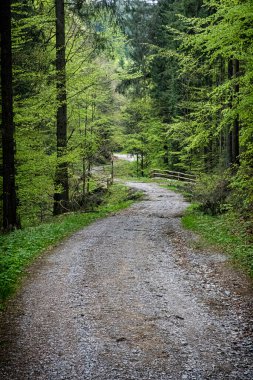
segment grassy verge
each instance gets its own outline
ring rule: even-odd
[[[44,251],[54,246],[64,238],[70,235],[76,231],[88,225],[98,219],[106,216],[112,213],[127,207],[134,201],[129,198],[129,191],[126,187],[117,184],[111,187],[110,191],[106,197],[104,204],[98,207],[95,212],[83,213],[76,213],[66,214],[56,218],[52,222],[33,227],[29,227],[15,231],[9,234],[0,236],[0,308],[3,307],[4,302],[9,296],[15,292],[29,264]]]
[[[235,263],[246,270],[253,279],[253,245],[242,224],[235,216],[226,214],[218,216],[210,216],[202,213],[193,205],[191,205],[182,220],[183,226],[200,234],[201,239],[199,243],[200,248],[207,246],[214,246],[226,253],[233,259]]]

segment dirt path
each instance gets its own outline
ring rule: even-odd
[[[1,317],[0,376],[2,380],[55,380],[66,379],[112,380],[223,379],[253,379],[252,314],[252,290],[247,280],[228,267],[226,257],[218,253],[198,251],[188,247],[194,237],[180,227],[180,216],[186,206],[181,196],[152,184],[130,184],[147,192],[147,199],[118,214],[97,222],[76,234],[51,252],[43,257],[31,268],[31,272],[22,290],[10,304],[8,309]]]

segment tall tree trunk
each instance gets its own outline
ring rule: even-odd
[[[2,141],[3,163],[3,228],[6,230],[11,230],[20,227],[20,225],[17,214],[17,200],[15,182],[15,142],[14,135],[15,131],[13,117],[13,105],[12,82],[12,58],[11,35],[11,0],[1,1],[0,10],[1,40],[1,84],[2,106]]]
[[[220,133],[219,138],[219,155],[220,163],[222,164],[222,168],[227,166],[227,131],[222,130]],[[220,57],[219,63],[218,70],[216,85],[217,87],[224,83],[226,79],[226,62],[224,58]],[[222,110],[217,111],[217,119],[216,130],[220,129],[219,128],[219,125],[221,121],[222,117]],[[223,101],[221,100],[222,103],[224,103],[224,99]]]
[[[141,176],[144,177],[144,154],[145,153],[141,152]]]
[[[83,153],[83,203],[85,202],[86,188],[87,177],[86,172],[87,169],[86,164],[88,154],[87,153],[87,137],[88,119],[88,106],[86,103],[85,112],[85,117],[84,130],[84,134]]]
[[[232,157],[233,163],[239,163],[239,115],[237,114],[234,121],[233,125],[232,136]],[[239,60],[235,59],[233,61],[233,78],[238,78],[240,67]],[[234,86],[234,93],[235,97],[237,97],[239,93],[239,85],[237,82]]]
[[[163,163],[167,166],[169,165],[169,148],[167,143],[165,143],[163,147],[164,151],[163,159]]]
[[[233,164],[239,163],[239,117],[237,114],[234,120],[233,124],[229,131],[228,136],[228,160],[230,165]],[[228,79],[234,79],[238,77],[240,68],[239,61],[236,59],[231,59],[228,63]],[[233,92],[231,96],[231,102],[230,107],[233,107],[233,98],[239,95],[239,84],[235,84],[233,90]]]
[[[65,47],[65,21],[64,0],[55,0],[56,28],[56,64],[57,86],[57,102],[58,106],[57,111],[57,164],[55,176],[55,187],[56,189],[54,197],[54,215],[64,213],[68,208],[69,198],[68,175],[68,167],[67,162],[64,158],[67,148],[67,105],[66,82],[66,70]]]
[[[204,172],[207,173],[211,172],[213,168],[213,143],[211,139],[210,138],[209,144],[208,146],[204,146],[203,150],[204,154]]]

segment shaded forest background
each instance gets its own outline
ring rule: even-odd
[[[139,175],[147,175],[154,168],[167,169],[196,174],[197,180],[194,195],[205,212],[213,214],[222,213],[233,214],[245,224],[248,233],[252,233],[253,217],[253,5],[250,0],[157,0],[118,0],[113,1],[57,0],[25,0],[14,2],[8,0],[1,4],[1,127],[2,131],[1,150],[1,228],[7,230],[22,226],[34,225],[50,219],[54,215],[85,208],[90,198],[102,185],[92,174],[96,166],[110,162],[113,152],[122,150],[138,155],[140,166]],[[6,100],[6,87],[10,83],[13,97]],[[6,49],[8,42],[8,27],[10,32],[12,55]],[[11,10],[11,25],[7,23],[6,12],[8,5]],[[14,206],[10,211],[10,191]]]

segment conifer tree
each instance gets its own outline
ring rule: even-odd
[[[17,214],[16,176],[15,167],[15,132],[13,116],[13,92],[12,85],[13,81],[12,76],[12,49],[11,26],[11,0],[1,1],[0,12],[1,38],[1,78],[2,112],[2,142],[3,164],[3,226],[4,230],[10,230],[21,226],[20,225]]]
[[[65,11],[64,0],[55,0],[56,30],[56,79],[57,85],[57,117],[56,121],[57,135],[57,157],[58,159],[56,168],[55,181],[56,191],[54,197],[54,215],[60,214],[67,211],[68,207],[69,196],[68,173],[68,167],[66,159],[67,141],[67,104],[66,81],[65,36]]]

